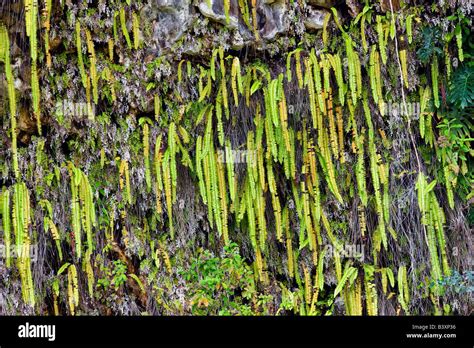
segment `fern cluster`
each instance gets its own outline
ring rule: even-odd
[[[40,105],[40,96],[39,81],[37,67],[38,54],[37,35],[38,0],[25,0],[24,4],[25,8],[25,15],[26,33],[29,38],[30,42],[31,70],[31,83],[32,95],[33,109],[37,122],[38,133],[41,135]]]
[[[436,184],[436,179],[428,184],[426,177],[423,173],[419,173],[416,186],[417,190],[419,207],[421,214],[421,223],[425,226],[427,242],[430,255],[432,279],[436,282],[441,279],[444,275],[449,276],[450,272],[450,268],[447,261],[446,244],[444,232],[444,226],[446,219],[443,211],[438,202],[433,190]],[[436,295],[440,294],[435,292]]]
[[[15,241],[17,267],[20,275],[22,297],[24,302],[34,308],[36,302],[34,285],[32,276],[31,265],[31,240],[30,231],[31,223],[30,196],[29,192],[24,182],[19,182],[13,186],[13,205],[11,213],[11,219]],[[7,210],[10,208],[3,206],[3,218],[8,220],[7,216],[10,212]]]
[[[90,298],[95,296],[99,232],[104,231],[108,249],[118,238],[127,249],[142,232],[152,255],[148,266],[154,265],[172,276],[174,256],[167,242],[181,242],[183,208],[181,200],[191,196],[203,211],[200,223],[208,230],[210,244],[227,247],[236,239],[249,241],[249,262],[253,262],[257,282],[269,286],[269,270],[276,269],[297,285],[295,293],[284,287],[285,296],[292,297],[299,314],[321,314],[322,296],[329,296],[325,270],[334,271],[335,287],[329,297],[342,297],[347,315],[378,315],[381,296],[394,297],[398,285],[398,303],[407,314],[411,308],[410,297],[413,287],[406,266],[395,263],[391,247],[398,244],[394,210],[390,188],[398,178],[414,173],[396,173],[389,135],[392,130],[391,114],[385,117],[385,103],[395,91],[385,83],[390,72],[388,42],[396,38],[396,17],[375,16],[375,34],[366,35],[367,26],[373,23],[368,5],[346,31],[335,11],[325,17],[322,34],[323,49],[306,50],[300,44],[286,56],[286,71],[257,61],[250,63],[225,51],[223,46],[210,51],[209,61],[193,66],[192,60],[177,58],[176,91],[170,92],[171,83],[158,87],[149,80],[146,90],[150,108],[126,125],[130,128],[136,127],[136,145],[129,154],[124,148],[108,150],[106,141],[93,144],[97,162],[100,154],[100,172],[114,169],[112,181],[118,194],[108,203],[95,191],[98,165],[80,166],[80,156],[68,163],[71,212],[67,226],[73,231],[68,238],[43,190],[35,193],[43,214],[43,225],[63,266],[54,277],[51,290],[55,314],[61,313],[61,281],[67,281],[67,306],[71,315],[80,311],[79,290],[83,283]],[[438,151],[446,184],[448,204],[452,209],[455,204],[455,167],[437,139],[442,123],[442,88],[446,83],[442,62],[451,77],[446,104],[469,112],[473,99],[470,64],[451,72],[448,47],[444,61],[437,49],[424,44],[417,54],[425,59],[429,74],[415,93],[420,96],[419,134],[430,147]],[[131,26],[127,27],[126,9],[122,6],[115,14],[105,53],[84,21],[76,20],[74,30],[79,75],[87,98],[90,123],[97,124],[107,116],[94,117],[91,106],[99,103],[99,89],[102,82],[112,103],[121,101],[120,79],[114,61],[114,50],[119,48],[119,29],[129,49],[140,50],[142,33],[138,13],[131,13]],[[31,246],[32,230],[29,192],[22,179],[37,167],[20,174],[16,138],[16,99],[8,33],[4,26],[0,26],[0,61],[5,64],[11,120],[12,160],[16,183],[2,191],[0,200],[5,244],[11,245],[13,236],[26,256]],[[417,186],[422,228],[426,230],[431,276],[435,281],[450,273],[444,231],[446,223],[443,207],[433,191],[437,181],[429,182],[420,171]],[[36,22],[37,0],[25,1],[27,32],[31,43],[33,108],[39,122],[39,85],[36,66],[38,60]],[[29,259],[18,262],[24,302],[34,306],[35,295]],[[344,257],[342,248],[353,238],[371,249],[370,261],[357,262]],[[398,49],[404,88],[409,89],[409,66],[412,62],[411,46],[402,42]],[[258,36],[256,2],[238,1],[244,22]],[[43,18],[46,62],[51,63],[48,40],[50,27],[51,3],[47,1]],[[343,49],[333,49],[329,36],[331,17],[342,32]],[[153,288],[136,273],[130,272],[130,278],[143,294]],[[412,15],[405,20],[408,44],[413,42]],[[151,196],[154,209],[145,209],[137,202]],[[196,184],[196,193],[179,190],[190,181]],[[46,175],[60,182],[60,167]],[[462,57],[462,36],[456,32],[458,54]],[[227,21],[231,20],[229,1],[223,5]],[[45,145],[39,141],[37,147],[38,165]],[[137,228],[137,211],[147,216]],[[422,33],[436,43],[437,32]],[[275,250],[281,251],[281,267],[275,261]],[[160,241],[149,236],[151,231],[160,231]],[[460,160],[460,173],[466,173],[467,164]],[[129,137],[129,128],[116,143]],[[239,137],[231,131],[242,125]],[[11,255],[7,255],[6,266],[11,267]],[[431,295],[435,299],[441,293],[436,289]],[[107,155],[115,159],[109,167]],[[245,154],[244,160],[235,156],[241,152]],[[64,241],[70,242],[71,249],[65,248]],[[327,245],[335,252],[328,256]],[[114,236],[117,225],[122,229]]]
[[[3,44],[0,47],[0,62],[3,62],[5,66],[5,72],[7,83],[8,96],[10,116],[10,120],[12,143],[11,147],[12,151],[14,177],[18,180],[20,175],[18,163],[17,144],[17,104],[14,80],[10,59],[10,43],[8,31],[4,25],[0,22],[0,42]]]
[[[87,177],[81,170],[69,162],[68,167],[70,178],[71,195],[72,197],[71,208],[73,232],[75,245],[75,252],[77,259],[81,259],[82,255],[82,231],[84,231],[86,235],[87,245],[87,250],[92,251],[94,250],[93,237],[93,227],[96,226],[96,214],[92,190]]]

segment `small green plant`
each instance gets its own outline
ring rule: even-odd
[[[103,267],[102,270],[104,277],[97,280],[96,287],[105,291],[118,291],[123,284],[127,281],[127,267],[125,263],[121,260],[114,260],[113,263],[113,268],[107,267]]]
[[[439,147],[437,151],[442,161],[445,183],[447,187],[451,187],[464,199],[472,194],[472,183],[474,179],[474,175],[472,170],[474,151],[471,145],[474,139],[471,135],[471,131],[473,127],[472,123],[469,118],[465,113],[460,112],[458,113],[450,113],[444,117],[438,125],[439,132],[438,143]],[[454,200],[448,188],[448,198],[452,209],[454,206]]]
[[[255,308],[258,312],[258,307],[265,307],[269,299],[256,296],[256,291],[253,271],[245,262],[239,252],[238,246],[234,243],[231,243],[224,247],[224,251],[222,257],[213,256],[211,252],[207,250],[203,251],[198,259],[194,260],[189,269],[182,272],[183,275],[188,284],[189,294],[191,299],[192,313],[202,315],[246,315],[257,314],[252,309],[252,300],[255,299]]]
[[[449,87],[448,100],[451,104],[457,108],[461,109],[472,108],[474,107],[474,62],[469,63],[455,70]]]
[[[421,62],[425,64],[430,62],[434,57],[436,55],[441,56],[443,52],[442,48],[439,46],[441,41],[441,31],[439,27],[435,27],[427,26],[421,31],[420,47],[417,51],[417,55]]]
[[[440,291],[441,295],[446,295],[450,293],[455,293],[459,294],[464,293],[474,293],[474,271],[466,271],[462,273],[454,270],[450,276],[446,276],[442,278],[436,282],[431,282],[429,287],[433,287],[437,286]]]
[[[110,281],[109,280],[105,278],[102,278],[98,280],[96,286],[99,288],[103,288],[104,290],[108,289],[110,285]]]
[[[117,260],[113,262],[114,264],[114,268],[112,272],[113,276],[112,284],[117,288],[118,288],[127,281],[127,277],[126,272],[127,272],[127,268],[124,262],[120,260]]]

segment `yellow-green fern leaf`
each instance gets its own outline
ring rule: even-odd
[[[435,107],[438,108],[440,107],[439,95],[438,74],[438,68],[439,70],[438,64],[438,60],[436,55],[435,54],[433,60],[431,63],[431,68],[432,88],[434,103]]]
[[[140,46],[140,27],[139,16],[135,13],[133,13],[132,16],[132,25],[133,33],[134,45],[134,49],[137,50]]]
[[[2,192],[1,197],[2,217],[2,225],[4,234],[5,252],[5,264],[8,269],[11,265],[11,227],[10,204],[10,191],[7,189]]]
[[[127,27],[126,18],[125,9],[123,6],[120,10],[119,14],[120,18],[120,21],[122,32],[124,36],[129,49],[132,49],[132,44],[129,33]]]
[[[378,42],[380,54],[382,61],[383,64],[385,65],[387,61],[386,44],[384,37],[384,34],[382,20],[382,16],[378,15],[376,17],[376,30],[378,38]]]

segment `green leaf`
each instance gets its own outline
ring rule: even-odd
[[[468,107],[474,107],[474,66],[464,65],[466,66],[461,67],[454,71],[449,88],[448,101],[458,108],[464,109]]]
[[[60,275],[71,265],[70,263],[66,263],[62,265],[58,271],[57,275],[59,276]]]
[[[337,296],[342,290],[347,281],[350,280],[350,284],[354,281],[357,276],[358,271],[357,268],[353,267],[349,267],[347,268],[346,268],[342,276],[340,281],[337,286],[334,293],[334,296]]]
[[[426,187],[425,192],[427,193],[431,191],[434,187],[436,184],[436,180],[434,180]]]

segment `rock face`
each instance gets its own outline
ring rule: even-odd
[[[306,28],[313,31],[316,30],[323,28],[324,19],[329,15],[329,11],[322,9],[316,9],[312,6],[308,6],[307,9],[307,16],[304,22]]]
[[[165,49],[171,47],[171,45],[181,38],[188,28],[191,22],[191,9],[189,0],[158,0],[154,2],[146,4],[141,11],[140,17],[152,23],[153,38],[158,49]]]
[[[227,11],[225,0],[201,0],[195,4],[188,0],[159,0],[146,3],[140,11],[140,16],[145,22],[150,23],[152,38],[146,38],[147,44],[152,51],[163,52],[169,49],[179,40],[183,38],[182,48],[183,52],[191,53],[201,49],[200,39],[207,35],[211,41],[225,39],[228,46],[235,49],[239,49],[245,45],[257,43],[261,45],[268,44],[280,37],[291,32],[291,25],[299,26],[304,22],[303,30],[313,31],[322,28],[322,24],[327,11],[324,7],[329,7],[334,3],[330,1],[314,1],[302,4],[304,8],[298,10],[298,18],[295,14],[295,9],[301,5],[296,2],[292,5],[283,0],[255,0],[256,7],[254,9],[251,3],[244,4],[238,0],[229,0]]]
[[[284,1],[279,0],[268,4],[263,2],[259,2],[258,13],[262,13],[259,19],[259,23],[263,22],[264,24],[260,31],[261,36],[266,39],[269,40],[273,39],[277,34],[285,32],[287,28],[285,24],[285,16],[287,9]]]
[[[326,8],[330,8],[334,6],[339,2],[335,0],[309,0],[308,2],[312,5]]]
[[[206,16],[212,20],[220,23],[231,29],[236,29],[240,35],[248,40],[252,40],[252,30],[249,26],[252,17],[251,10],[249,7],[248,24],[242,19],[239,19],[239,5],[237,0],[231,0],[230,3],[228,16],[226,16],[223,0],[210,0],[210,7],[208,1],[201,2],[198,7],[202,15]],[[271,1],[259,0],[257,3],[256,15],[257,23],[256,27],[260,37],[269,40],[273,39],[277,34],[285,32],[288,26],[285,22],[285,13],[288,9],[284,1]]]
[[[238,5],[237,0],[230,0],[229,13],[227,17],[225,13],[223,1],[219,0],[213,0],[207,1],[207,0],[199,3],[198,7],[200,11],[204,16],[209,18],[214,21],[218,22],[232,29],[237,29],[239,26],[239,18]]]

